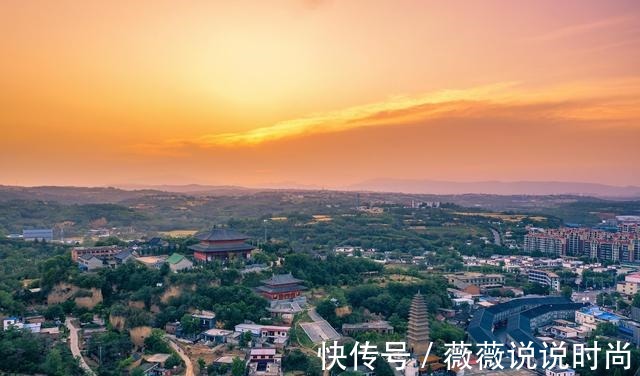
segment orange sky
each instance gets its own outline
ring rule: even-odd
[[[339,1],[305,0],[275,1],[10,1],[0,2],[0,184],[31,185],[182,184],[193,183],[265,186],[292,183],[325,187],[342,187],[372,178],[397,178],[466,181],[489,180],[549,180],[597,182],[616,185],[640,184],[640,5],[635,1]]]

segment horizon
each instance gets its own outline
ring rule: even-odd
[[[0,185],[22,186],[184,185],[191,184],[260,187],[287,185],[336,188],[356,186],[374,180],[424,180],[462,184],[486,182],[553,182],[609,185],[622,188],[640,186],[640,110],[640,4],[633,1],[602,2],[586,1],[513,3],[506,1],[428,3],[411,1],[370,3],[326,1],[287,0],[268,4],[256,2],[218,3],[195,2],[181,8],[167,2],[111,3],[59,2],[54,8],[41,3],[7,2],[0,5],[0,49],[7,58],[0,62],[0,122],[5,131],[0,141]]]
[[[617,199],[634,200],[640,197],[640,187],[631,185],[625,186],[619,186],[587,182],[533,181],[491,181],[463,182],[420,180],[413,180],[375,179],[350,186],[324,186],[302,185],[291,183],[256,185],[217,185],[192,183],[176,184],[113,184],[90,186],[66,185],[42,185],[24,186],[6,185],[0,184],[0,188],[31,189],[114,189],[133,192],[146,190],[182,194],[203,194],[210,192],[229,190],[245,190],[258,192],[263,191],[321,191],[367,193],[421,195],[445,196],[478,195],[501,196],[574,196],[591,197],[605,199]]]

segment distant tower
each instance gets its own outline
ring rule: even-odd
[[[430,333],[428,315],[424,297],[418,292],[413,298],[411,303],[408,326],[407,339],[409,351],[417,356],[424,356],[428,350]]]
[[[358,193],[356,193],[355,202],[355,207],[357,210],[360,206],[360,194]]]

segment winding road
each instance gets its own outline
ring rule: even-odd
[[[66,318],[65,322],[65,326],[69,329],[70,334],[69,339],[69,343],[71,352],[74,357],[79,359],[79,363],[81,368],[90,376],[95,376],[94,372],[88,365],[82,356],[79,347],[78,337],[78,333],[79,329],[74,326],[71,318]]]
[[[189,357],[185,354],[180,346],[175,343],[173,339],[169,336],[166,336],[170,345],[177,353],[181,358],[184,361],[186,369],[185,370],[185,376],[194,376],[194,370],[193,365]]]

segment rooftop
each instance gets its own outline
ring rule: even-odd
[[[243,243],[238,243],[218,245],[202,243],[189,246],[189,249],[199,252],[210,253],[222,252],[245,251],[252,251],[255,247],[249,244]]]
[[[282,274],[274,275],[268,279],[261,282],[267,285],[273,285],[294,284],[304,282],[301,280],[294,278],[291,273],[287,273],[289,274]]]
[[[143,357],[147,362],[156,363],[164,363],[171,355],[172,354],[159,353],[155,353],[157,354],[147,355]]]
[[[251,356],[258,355],[275,355],[276,353],[276,349],[274,348],[253,348],[250,350],[250,354]]]
[[[176,264],[180,262],[184,259],[185,259],[185,256],[181,255],[182,254],[173,253],[170,257],[166,259],[166,262],[170,264]]]

